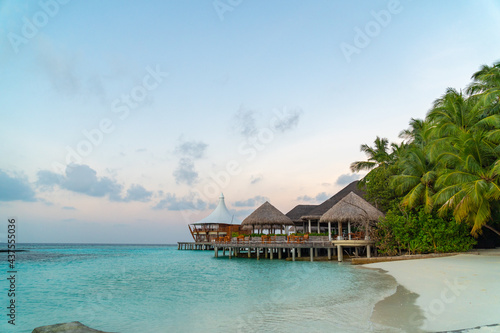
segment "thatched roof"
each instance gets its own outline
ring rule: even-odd
[[[286,216],[290,218],[293,222],[303,222],[301,218],[303,216],[308,214],[309,212],[317,207],[317,205],[298,205],[295,207],[286,214]]]
[[[351,192],[342,199],[325,213],[321,216],[320,222],[345,222],[349,221],[352,223],[364,224],[377,222],[379,218],[385,215],[368,202],[353,192]]]
[[[242,226],[249,225],[277,225],[281,226],[286,225],[293,225],[292,220],[285,215],[267,201],[259,207],[246,218],[242,221]]]
[[[309,220],[307,219],[315,220],[320,219],[323,214],[324,214],[347,195],[352,192],[356,194],[361,197],[364,197],[364,191],[358,188],[359,181],[354,181],[345,187],[332,197],[316,207],[306,214],[305,213],[302,217],[303,220]]]

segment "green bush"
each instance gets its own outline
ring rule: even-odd
[[[311,233],[308,235],[313,236],[328,236],[328,233]]]
[[[377,227],[374,231],[374,236],[378,250],[381,254],[392,255],[401,254],[404,252],[412,254],[419,253],[463,252],[470,250],[476,241],[470,234],[470,228],[465,224],[458,224],[453,217],[445,219],[432,214],[425,213],[423,209],[416,212],[412,211],[406,211],[396,208],[389,210],[384,219],[379,222]]]

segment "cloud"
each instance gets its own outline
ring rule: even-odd
[[[243,201],[236,201],[234,204],[235,207],[254,207],[263,203],[266,201],[268,201],[270,200],[266,197],[258,195],[258,196],[253,197]]]
[[[65,175],[60,175],[48,170],[42,170],[38,172],[38,178],[37,185],[43,190],[51,190],[56,186],[69,191],[95,197],[103,197],[108,196],[111,201],[149,201],[152,193],[147,191],[140,185],[132,185],[127,192],[127,195],[124,199],[121,195],[123,187],[114,180],[107,177],[97,177],[97,172],[87,165],[79,165],[74,164],[66,166]]]
[[[60,92],[73,95],[77,93],[81,90],[81,80],[77,77],[76,70],[77,64],[76,57],[65,50],[61,48],[57,48],[55,44],[45,34],[40,34],[38,40],[38,56],[37,58],[41,67],[44,71],[54,89]]]
[[[36,201],[35,194],[31,186],[25,178],[18,176],[10,176],[4,171],[0,170],[0,201],[18,201],[32,202]]]
[[[198,181],[198,174],[194,168],[194,162],[189,158],[181,158],[178,163],[177,167],[173,173],[173,175],[177,184],[183,184],[192,185]]]
[[[257,128],[256,124],[255,115],[256,112],[251,110],[246,110],[241,107],[240,108],[235,115],[233,121],[235,131],[243,136],[243,137],[248,138],[255,136],[257,132]]]
[[[181,143],[177,145],[175,149],[175,153],[182,156],[178,162],[177,168],[174,170],[173,175],[175,180],[177,184],[184,184],[191,185],[195,184],[198,180],[198,173],[195,169],[194,161],[203,157],[208,146],[209,145],[205,143],[200,141],[183,141],[181,137]]]
[[[76,208],[72,206],[65,206],[63,207],[62,208],[62,209],[67,210],[76,210]]]
[[[326,200],[332,196],[330,195],[325,192],[320,192],[322,193],[318,193],[315,197],[311,197],[307,195],[301,196],[296,199],[300,201],[311,202],[322,202]]]
[[[241,209],[243,210],[239,210],[235,211],[235,217],[241,220],[242,220],[250,215],[255,209]]]
[[[185,141],[187,142],[182,142],[175,148],[175,152],[180,155],[194,159],[199,159],[203,157],[206,150],[208,146],[209,145],[205,143],[200,141]]]
[[[147,152],[147,149],[145,148],[139,148],[138,150],[137,148],[135,152],[139,153],[146,152]]]
[[[354,181],[360,179],[360,175],[358,174],[342,174],[337,178],[336,183],[338,185],[345,185],[349,184]]]
[[[194,210],[205,210],[208,204],[199,198],[197,198],[195,194],[191,192],[187,195],[179,198],[177,198],[176,194],[166,193],[165,198],[160,201],[157,205],[152,208],[156,209],[165,209],[171,211]]]
[[[251,179],[250,183],[252,184],[252,185],[257,183],[261,181],[262,181],[263,177],[262,175],[254,176],[252,174]]]
[[[279,117],[277,122],[274,124],[274,128],[278,131],[282,133],[283,133],[296,127],[298,124],[302,111],[298,110],[290,110],[292,111],[288,111],[284,114]]]
[[[130,188],[127,190],[127,194],[125,198],[124,197],[124,201],[135,201],[146,202],[150,201],[151,197],[153,193],[152,191],[147,191],[143,186],[135,184],[132,184]]]

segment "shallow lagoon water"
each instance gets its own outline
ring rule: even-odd
[[[70,321],[79,321],[93,328],[113,332],[293,332],[379,332],[396,331],[374,325],[370,320],[374,304],[395,292],[396,286],[394,279],[377,271],[357,268],[346,263],[328,262],[294,262],[275,260],[213,257],[213,251],[179,251],[176,246],[110,245],[48,245],[26,244],[17,246],[30,251],[17,253],[16,326],[8,325],[5,314],[0,324],[0,332],[31,332],[35,327]],[[7,279],[1,279],[2,309],[7,306]],[[7,268],[6,254],[2,253],[0,271],[6,274]]]

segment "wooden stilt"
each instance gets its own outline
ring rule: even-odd
[[[295,248],[293,248],[291,249],[292,255],[292,261],[295,261]]]
[[[310,248],[310,261],[313,262],[314,261],[313,257],[314,251],[313,253],[313,248]]]
[[[333,249],[329,248],[327,250],[328,260],[331,260],[332,257],[331,254],[332,251],[331,250]]]
[[[342,247],[341,245],[337,245],[338,261],[341,262],[343,261],[343,256]]]
[[[260,248],[256,248],[256,252],[257,260],[261,259],[260,258]]]

